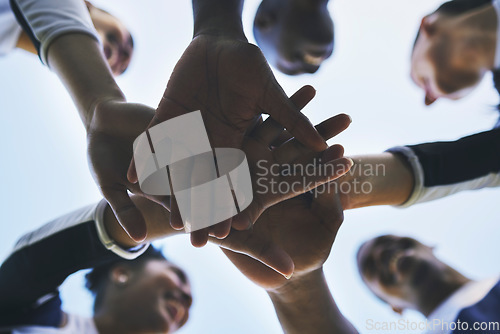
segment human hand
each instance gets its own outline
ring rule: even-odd
[[[262,263],[258,256],[259,252],[272,248],[286,252],[290,257],[294,265],[293,275],[291,280],[295,280],[321,268],[328,257],[338,231],[343,221],[343,210],[338,197],[329,183],[315,189],[317,194],[308,193],[280,203],[266,210],[257,221],[252,230],[246,231],[237,231],[233,230],[227,238],[220,240],[212,238],[213,242],[219,244],[222,250],[239,270],[253,282],[267,290],[278,290],[290,282],[284,277]]]
[[[339,228],[343,220],[343,209],[340,195],[336,190],[336,184],[333,182],[324,184],[313,191],[277,204],[267,209],[260,217],[250,231],[239,231],[233,230],[227,238],[220,241],[211,237],[211,241],[220,245],[223,251],[242,273],[257,284],[268,290],[277,289],[285,285],[287,281],[283,276],[283,271],[291,274],[290,270],[293,266],[283,267],[287,265],[286,258],[282,255],[282,267],[269,269],[258,256],[265,250],[271,249],[278,249],[287,253],[294,265],[293,273],[293,279],[299,278],[320,268],[327,259]],[[329,133],[335,132],[338,124],[334,122],[324,122],[316,128],[327,139]],[[308,150],[303,147],[297,146],[288,154],[303,155]],[[269,142],[274,138],[268,138]]]
[[[268,114],[301,142],[316,152],[326,149],[327,145],[308,120],[288,98],[277,82],[259,48],[235,37],[198,34],[192,41],[177,64],[170,79],[162,100],[149,127],[190,112],[200,110],[205,124],[212,147],[222,147],[241,148],[245,134],[255,125],[262,113]],[[166,207],[170,205],[172,212],[171,224],[174,228],[183,229],[183,224],[173,195],[169,204],[166,198],[156,198]],[[231,220],[213,226],[210,231],[218,237],[224,237],[230,232]],[[136,183],[137,177],[133,161],[128,174],[129,181]]]
[[[120,224],[131,238],[139,242],[145,239],[147,232],[143,216],[131,199],[127,191],[129,190],[136,194],[142,194],[138,184],[132,184],[127,179],[127,169],[133,154],[132,148],[133,142],[144,130],[150,122],[154,114],[154,109],[144,105],[114,100],[107,100],[98,104],[95,108],[91,123],[88,129],[88,157],[90,170],[101,192],[110,205]]]
[[[277,144],[275,139],[283,134],[283,127],[269,117],[264,123],[257,126],[252,133],[246,136],[243,143],[243,150],[245,151],[252,176],[253,199],[251,204],[232,219],[232,227],[241,230],[247,229],[253,224],[265,209],[275,204],[308,191],[323,183],[333,180],[346,173],[350,168],[352,161],[343,157],[343,148],[339,145],[335,145],[322,152],[318,153],[306,148],[294,138],[277,147],[270,149],[271,143]],[[348,115],[342,114],[324,121],[317,127],[318,131],[322,131],[325,139],[329,139],[346,129],[351,121]],[[290,98],[299,109],[303,108],[315,95],[314,89],[306,85]],[[191,240],[193,245],[200,247],[206,244],[209,234],[214,235],[209,228],[191,232]],[[222,224],[218,224],[213,228],[218,229]]]

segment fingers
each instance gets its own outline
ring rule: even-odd
[[[301,88],[293,94],[290,98],[291,102],[300,110],[304,108],[315,96],[316,95],[316,91],[312,86],[308,85],[306,85]]]
[[[324,163],[338,159],[343,157],[344,155],[344,150],[343,146],[339,145],[333,145],[326,150],[321,153],[321,161]]]
[[[170,199],[170,212],[171,210],[170,219],[170,223],[173,229],[177,230],[181,230],[184,229],[184,224],[182,220],[179,208],[176,201],[175,196],[171,196]]]
[[[352,122],[352,120],[349,115],[345,114],[339,114],[324,121],[317,125],[316,128],[319,134],[326,140],[330,139],[336,136],[342,132],[349,127]]]
[[[136,242],[140,242],[144,241],[147,235],[147,231],[145,221],[142,214],[134,204],[129,196],[125,187],[117,189],[105,188],[102,189],[103,195],[107,200],[120,224],[128,235]]]
[[[135,161],[133,157],[132,159],[127,172],[127,180],[133,184],[137,183],[138,181],[137,170],[136,172]]]
[[[191,244],[195,247],[202,247],[206,245],[208,241],[209,235],[209,228],[205,228],[195,231],[191,232],[190,238],[191,240]]]
[[[283,126],[278,122],[271,117],[269,117],[262,125],[258,126],[252,135],[258,140],[264,144],[269,146],[279,137],[283,134]],[[290,98],[293,104],[300,110],[304,108],[314,97],[316,92],[312,86],[305,86],[300,89],[293,95]]]
[[[250,229],[260,216],[265,209],[261,206],[257,196],[255,196],[252,202],[246,209],[242,211],[232,218],[232,226],[235,230],[244,231]]]
[[[247,255],[256,260],[264,264],[277,272],[287,279],[292,276],[294,269],[294,263],[290,256],[281,248],[272,242],[272,240],[258,236],[250,231],[241,232],[237,231],[232,231],[228,237],[222,240],[210,239],[223,248],[234,252]]]
[[[276,81],[269,88],[265,97],[264,102],[261,108],[275,120],[282,125],[299,141],[309,148],[315,151],[321,151],[327,148],[327,144],[315,129],[306,116],[302,114],[290,99],[288,99],[282,89]],[[308,88],[304,88],[307,92]]]
[[[301,143],[294,139],[285,143],[273,151],[273,155],[278,163],[288,163],[298,158],[298,157],[307,155],[311,153],[310,150]],[[324,121],[317,125],[316,128],[326,141],[327,140],[337,135],[346,129],[352,121],[348,115],[344,114],[339,114]]]
[[[292,174],[284,176],[279,180],[272,194],[272,204],[275,204],[304,193],[313,189],[323,184],[327,183],[336,179],[348,172],[353,165],[353,161],[349,158],[342,157],[335,160],[319,164],[313,167],[309,167],[306,175],[294,175]],[[331,153],[335,155],[339,153]]]
[[[218,239],[221,239],[227,237],[231,228],[231,221],[230,219],[210,227],[198,230],[191,232],[190,237],[192,245],[199,248],[205,246],[209,239],[209,234]]]
[[[303,185],[304,187],[301,193],[312,190],[320,185],[334,180],[345,174],[349,171],[353,164],[353,160],[349,158],[343,157],[326,163],[320,164],[312,174],[313,175],[304,178],[305,181]],[[288,182],[292,182],[293,179]]]
[[[226,237],[229,235],[231,228],[232,219],[228,219],[215,225],[211,227],[211,235],[212,235],[217,238],[221,239]]]

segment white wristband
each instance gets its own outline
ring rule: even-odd
[[[100,240],[104,247],[119,256],[123,258],[128,260],[132,260],[140,256],[146,251],[150,244],[148,243],[142,245],[137,249],[125,249],[116,244],[114,240],[110,237],[105,228],[104,223],[104,212],[108,204],[104,199],[98,204],[95,213],[95,219],[98,236]]]

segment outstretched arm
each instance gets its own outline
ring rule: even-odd
[[[390,149],[385,153],[352,157],[355,163],[349,172],[334,182],[339,194],[344,209],[352,209],[377,205],[395,205],[406,207],[416,204],[434,200],[463,191],[500,186],[500,128],[491,130],[464,137],[454,141],[425,143],[416,145],[395,147]]]
[[[343,209],[353,209],[370,206],[381,205],[398,205],[404,203],[409,197],[413,188],[414,180],[412,168],[405,158],[391,153],[376,154],[357,156],[352,157],[354,164],[350,171],[335,181],[333,185],[340,197]]]
[[[59,326],[62,318],[58,288],[69,275],[79,270],[92,267],[120,256],[131,259],[137,257],[147,248],[147,244],[137,247],[123,230],[118,230],[119,224],[112,214],[107,204],[104,200],[96,205],[89,206],[60,217],[20,238],[11,254],[3,263],[0,268],[0,328],[24,325],[36,325]],[[142,210],[152,231],[151,238],[170,235],[177,233],[166,224],[162,224],[165,212],[159,205],[140,198],[135,198],[137,206]]]
[[[144,129],[151,119],[152,113],[142,129],[136,129],[129,126],[132,121],[127,112],[152,112],[151,108],[127,103],[122,92],[116,83],[101,48],[98,35],[92,23],[87,6],[80,0],[59,1],[55,0],[38,1],[34,0],[11,0],[11,6],[18,20],[33,44],[43,62],[55,72],[64,84],[74,101],[89,137],[95,137],[96,133],[101,134],[101,141],[89,140],[89,159],[94,178],[104,196],[110,204],[125,230],[136,240],[143,240],[146,235],[145,222],[140,212],[129,198],[127,189],[137,192],[138,188],[128,182],[126,178],[126,166],[123,172],[120,164],[125,151],[121,146],[128,140],[130,159],[132,142]],[[102,119],[101,114],[105,114],[114,127],[114,133],[104,133],[102,126],[96,119]],[[107,158],[97,153],[102,145],[115,148],[107,151]],[[112,138],[116,132],[120,132],[121,139]],[[108,157],[113,157],[111,165],[106,161]],[[27,45],[25,37],[21,42]]]

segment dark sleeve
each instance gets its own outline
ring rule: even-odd
[[[402,205],[404,207],[419,203],[433,200],[454,194],[461,191],[479,189],[487,187],[500,187],[500,128],[489,131],[483,132],[462,138],[456,141],[444,142],[437,142],[391,148],[388,151],[405,157],[412,167],[415,178],[415,186],[412,194],[407,202]]]
[[[461,322],[461,326],[452,332],[454,334],[477,333],[500,333],[500,282],[498,282],[494,288],[478,303],[462,310],[459,314],[455,323]]]
[[[89,268],[119,257],[102,244],[99,231],[106,202],[102,202],[97,205],[90,206],[61,217],[22,237],[18,242],[13,251],[0,267],[0,328],[28,325],[58,326],[61,321],[61,303],[58,292],[58,288],[68,276],[79,270]]]

